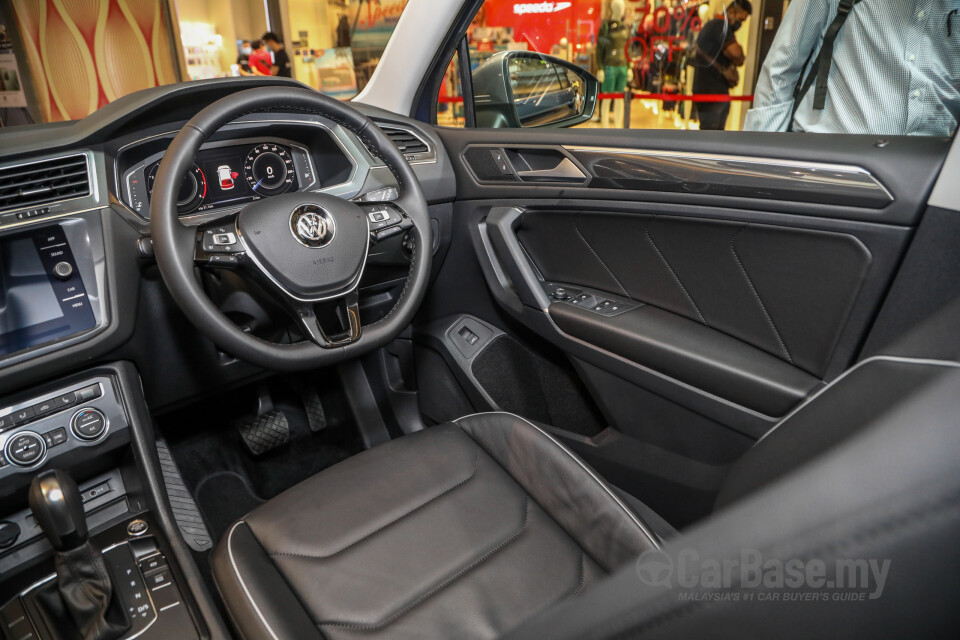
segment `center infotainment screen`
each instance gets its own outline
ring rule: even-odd
[[[55,225],[23,234],[0,238],[0,357],[66,337],[93,328],[96,322],[84,286],[62,227]]]

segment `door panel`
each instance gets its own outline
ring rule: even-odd
[[[878,147],[872,137],[831,138],[827,136],[725,134],[649,131],[625,138],[622,132],[586,131],[439,130],[458,177],[451,256],[470,250],[496,310],[488,313],[475,303],[471,312],[525,344],[548,345],[568,358],[608,426],[583,436],[566,426],[555,432],[606,476],[650,504],[678,525],[705,514],[727,465],[783,416],[855,362],[903,257],[950,143],[944,139],[898,138]],[[588,178],[582,182],[525,181],[512,165],[515,154],[534,149],[549,150],[554,161],[564,156]],[[444,300],[445,291],[436,290],[430,308],[439,316],[465,311]],[[464,387],[485,384],[461,375]],[[574,296],[557,300],[557,287]]]
[[[546,280],[579,284],[618,294],[676,314],[758,348],[813,375],[823,377],[840,334],[867,275],[873,257],[864,245],[852,235],[765,225],[670,216],[530,211],[524,215],[518,235],[523,246]]]

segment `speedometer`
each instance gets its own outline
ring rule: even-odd
[[[244,173],[246,181],[253,192],[262,196],[272,196],[286,192],[293,185],[295,172],[292,158],[287,149],[279,145],[271,143],[265,143],[255,147],[247,154],[244,165]]]

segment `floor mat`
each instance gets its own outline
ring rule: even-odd
[[[252,456],[242,443],[238,427],[256,413],[256,387],[245,387],[216,396],[159,417],[157,427],[180,471],[184,485],[195,501],[214,543],[219,540],[231,524],[261,503],[330,466],[362,451],[362,440],[351,416],[338,377],[317,375],[306,379],[283,376],[271,379],[268,384],[276,409],[283,412],[289,423],[289,441],[259,457]],[[313,431],[301,397],[304,385],[316,392],[323,409],[325,424],[319,431]],[[209,550],[194,553],[205,577],[209,577]]]
[[[234,471],[218,471],[208,476],[201,481],[194,493],[196,502],[215,538],[219,539],[226,531],[231,524],[265,501],[254,494],[246,480]],[[223,500],[224,496],[229,496],[230,500]]]

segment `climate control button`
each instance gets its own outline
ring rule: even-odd
[[[107,427],[107,420],[103,413],[96,409],[92,408],[86,408],[77,412],[73,417],[71,421],[71,430],[76,437],[85,441],[93,441],[99,439],[106,433]]]
[[[33,432],[27,431],[23,431],[13,435],[7,440],[4,450],[7,458],[11,463],[21,467],[29,467],[37,463],[44,455],[46,451],[46,447],[44,439],[39,435]]]

